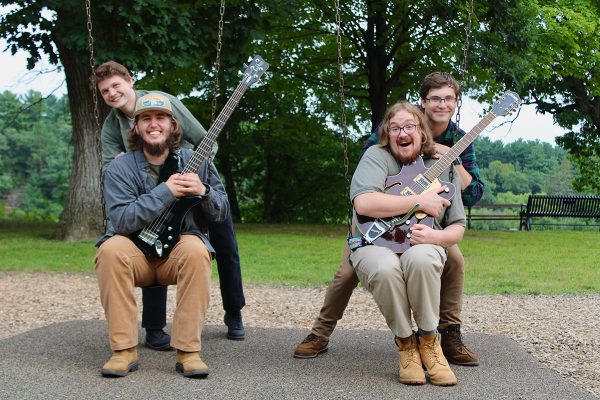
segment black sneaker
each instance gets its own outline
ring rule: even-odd
[[[149,348],[154,350],[163,351],[172,350],[170,343],[171,337],[161,329],[156,330],[146,329],[146,337],[145,346]]]
[[[232,313],[226,312],[224,318],[224,322],[228,328],[227,337],[230,340],[236,340],[240,341],[245,339],[245,333],[243,324],[242,319],[241,312],[236,313]]]

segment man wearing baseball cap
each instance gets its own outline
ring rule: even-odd
[[[176,349],[176,370],[189,378],[207,377],[209,369],[200,357],[201,333],[210,298],[211,261],[214,251],[208,239],[206,228],[208,224],[225,220],[229,212],[229,204],[217,171],[210,160],[203,160],[195,172],[173,173],[169,165],[185,165],[193,155],[193,150],[179,148],[181,137],[181,125],[174,119],[171,103],[167,97],[159,93],[151,93],[137,99],[134,114],[134,124],[128,135],[129,152],[113,160],[107,167],[104,177],[104,195],[110,228],[98,241],[95,261],[101,299],[108,325],[110,347],[113,352],[112,357],[102,366],[101,374],[107,377],[122,377],[139,368],[137,349],[137,308],[133,286],[145,287],[153,285],[177,285],[177,304],[173,320],[171,346]],[[196,196],[197,204],[183,217],[179,239],[168,255],[162,258],[145,254],[130,238],[164,213],[175,212],[174,203],[183,196]]]
[[[114,61],[107,61],[96,68],[94,72],[95,83],[105,103],[112,108],[104,122],[101,135],[103,164],[105,168],[113,159],[129,150],[127,135],[133,125],[136,100],[149,93],[159,93],[169,100],[173,115],[181,127],[181,148],[198,146],[206,134],[205,129],[178,98],[164,92],[141,90],[136,90],[131,75],[126,67]],[[243,340],[245,336],[241,312],[245,304],[237,240],[231,215],[230,213],[224,222],[209,224],[209,235],[215,249],[223,307],[225,311],[225,323],[228,327],[227,337],[232,340]],[[167,288],[162,286],[142,287],[143,310],[142,315],[142,326],[146,331],[145,346],[155,350],[170,350],[170,336],[162,330],[166,325]]]

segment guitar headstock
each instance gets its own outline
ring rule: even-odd
[[[249,59],[249,63],[244,72],[243,73],[243,82],[248,86],[250,86],[258,81],[268,68],[269,64],[262,59],[259,55],[255,55]]]
[[[512,91],[508,91],[502,95],[503,96],[493,104],[491,112],[496,116],[505,116],[509,114],[521,105],[521,100],[518,94]]]

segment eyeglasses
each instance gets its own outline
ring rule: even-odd
[[[457,98],[453,96],[447,96],[443,98],[437,96],[433,96],[429,98],[425,98],[425,100],[431,102],[435,104],[441,104],[443,101],[447,104],[453,104],[456,102]]]
[[[407,134],[411,134],[415,132],[416,130],[417,125],[415,124],[409,124],[402,127],[394,126],[390,128],[390,133],[396,135],[400,134],[401,131],[403,131]]]

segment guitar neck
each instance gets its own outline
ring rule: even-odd
[[[211,127],[197,148],[189,161],[184,168],[183,173],[197,171],[202,161],[204,161],[211,153],[215,141],[245,92],[249,86],[242,80],[229,99]]]
[[[423,175],[430,181],[433,181],[439,177],[452,163],[476,138],[492,121],[496,116],[492,112],[488,112],[479,122],[476,126],[472,128],[470,132],[465,135],[449,149],[449,151],[445,154],[428,169]]]

